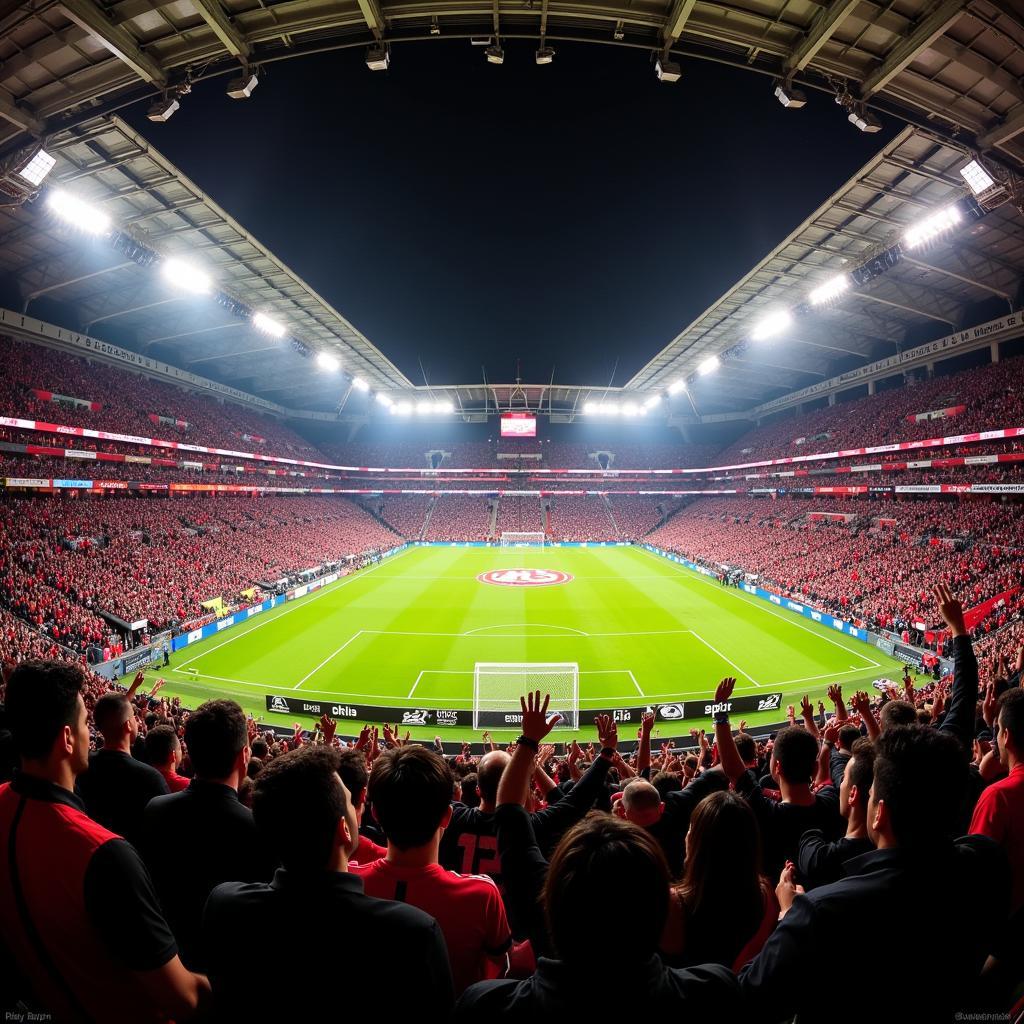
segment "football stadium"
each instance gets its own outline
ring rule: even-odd
[[[612,0],[494,0],[456,5],[413,0],[8,0],[0,8],[0,1000],[4,1020],[89,1024],[326,1020],[401,1012],[439,1021],[545,1021],[608,1013],[763,1024],[1024,1021],[1024,9],[1018,0]],[[894,954],[903,978],[881,981]]]

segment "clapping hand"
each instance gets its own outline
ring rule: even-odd
[[[542,699],[541,692],[538,690],[520,698],[522,714],[522,735],[538,743],[545,738],[561,719],[561,715],[557,713],[552,714],[550,720],[547,713],[550,701],[550,694],[545,694]]]

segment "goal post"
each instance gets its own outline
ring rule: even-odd
[[[562,717],[554,728],[576,730],[578,726],[578,682],[579,672],[578,663],[498,663],[476,662],[474,673],[473,704],[473,729],[519,728],[522,718],[520,697],[537,690],[550,695],[549,715],[556,712]]]
[[[500,538],[501,547],[510,547],[524,545],[543,545],[547,542],[547,537],[546,533],[542,531],[526,532],[502,531]]]

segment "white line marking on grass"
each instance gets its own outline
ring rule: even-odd
[[[291,688],[297,690],[309,679],[360,636],[362,635],[363,631],[359,630],[298,682]]]
[[[714,587],[720,592],[724,592],[748,605],[782,620],[836,646],[866,662],[871,667],[881,667],[879,663],[840,643],[832,637],[817,632],[799,622],[794,618],[775,611],[757,598],[751,598],[731,587],[723,587],[719,584],[714,584],[693,571],[678,565],[659,555],[644,548],[639,549],[657,559],[668,567],[695,581]]]
[[[628,674],[634,685],[638,693],[642,698],[646,696],[645,695],[631,670],[627,670]]]
[[[782,687],[802,682],[814,681],[821,679],[829,679],[856,673],[863,673],[865,670],[864,666],[860,668],[852,667],[850,669],[831,673],[824,673],[816,676],[804,677],[766,684],[773,687]]]
[[[415,680],[408,694],[406,699],[410,699],[412,698],[419,683],[421,679],[424,674],[424,671],[420,671]]]
[[[757,681],[734,662],[723,654],[715,647],[703,638],[700,634],[695,631],[690,631],[695,638],[707,647],[720,658],[755,685],[758,687],[762,686]]]
[[[488,630],[493,630],[505,628],[523,627],[527,628],[536,627],[560,630],[577,634],[586,637],[591,635],[584,631],[571,627],[553,624],[537,623],[509,623],[478,627],[467,631],[459,635],[467,637]]]
[[[300,607],[306,607],[319,598],[335,592],[345,586],[374,572],[386,563],[382,562],[364,571],[354,574],[347,579],[341,581],[336,585],[330,585],[314,596],[308,599],[302,598],[292,601],[292,606],[279,614],[263,618],[255,625],[248,629],[235,633],[220,643],[199,653],[183,662],[177,664],[175,668],[183,668],[191,663],[252,632],[264,625],[278,620]],[[408,550],[399,554],[408,554]],[[265,616],[269,613],[265,612],[261,615]]]

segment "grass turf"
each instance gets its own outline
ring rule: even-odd
[[[847,695],[878,677],[898,678],[903,666],[876,648],[730,588],[638,548],[478,548],[424,547],[408,550],[320,591],[176,653],[171,669],[151,668],[149,677],[166,677],[165,691],[192,706],[213,696],[230,696],[267,723],[290,727],[296,716],[266,712],[266,694],[410,707],[471,708],[473,669],[476,661],[577,662],[580,670],[581,736],[592,736],[588,709],[710,698],[721,676],[737,677],[736,694],[783,691],[783,711],[733,716],[754,726],[780,720],[788,703],[797,703],[804,693],[823,697],[829,683],[841,682]],[[570,583],[544,587],[497,587],[477,581],[480,572],[513,567],[556,569],[573,575]],[[468,729],[412,729],[418,738],[469,739]],[[711,723],[707,719],[658,724],[661,735],[677,735]],[[353,723],[341,722],[339,732],[351,731]],[[516,735],[494,730],[497,739]]]

